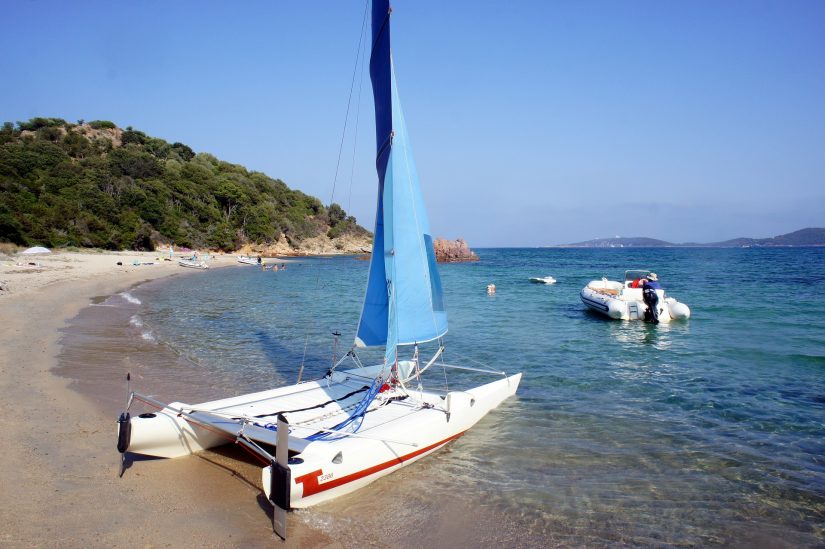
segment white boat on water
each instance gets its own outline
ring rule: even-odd
[[[550,276],[544,277],[533,277],[529,278],[529,282],[540,284],[554,284],[558,281],[554,277]]]
[[[615,281],[604,278],[592,281],[583,288],[580,294],[582,302],[591,309],[599,312],[613,319],[634,320],[646,320],[646,312],[649,316],[648,307],[643,300],[643,290],[638,282],[652,273],[646,270],[630,270],[625,272],[625,278],[623,282]],[[686,319],[690,317],[690,310],[687,305],[678,301],[674,298],[666,296],[664,290],[657,289],[659,310],[658,321],[663,322]]]
[[[388,0],[372,1],[372,41],[370,70],[375,102],[379,190],[374,237],[375,249],[384,250],[371,256],[366,293],[352,348],[320,379],[199,404],[165,403],[131,391],[127,410],[119,417],[118,450],[173,459],[226,443],[238,443],[262,460],[262,489],[274,507],[273,525],[282,538],[286,536],[286,510],[318,504],[362,487],[445,446],[456,439],[517,390],[521,376],[487,368],[446,363],[443,358],[447,319],[431,234],[401,108],[390,56],[390,12]],[[463,370],[490,376],[492,381],[462,389],[442,384],[448,371]],[[365,367],[359,356],[362,347],[377,347],[384,357]],[[142,402],[151,411],[131,417],[129,407]]]
[[[260,259],[256,257],[242,256],[237,256],[237,260],[239,263],[258,266],[261,265]]]

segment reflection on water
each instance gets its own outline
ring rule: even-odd
[[[593,546],[615,545],[820,547],[825,541],[825,347],[825,317],[817,310],[825,291],[825,258],[819,250],[485,250],[479,263],[441,267],[450,320],[446,360],[454,364],[466,357],[524,376],[518,393],[448,448],[351,496],[296,514],[299,519],[334,532],[346,545],[364,541],[364,532],[381,532],[377,542],[396,546],[435,545],[452,535],[466,544]],[[294,382],[303,363],[308,377],[322,375],[332,360],[332,332],[340,330],[345,350],[358,319],[367,263],[343,258],[309,261],[276,275],[252,269],[224,269],[147,285],[129,292],[140,306],[113,295],[124,312],[97,320],[80,315],[69,332],[76,336],[75,357],[83,356],[83,345],[105,349],[98,371],[137,369],[151,390],[162,396],[195,402]],[[665,287],[694,311],[690,321],[658,324],[609,320],[586,311],[577,294],[588,281],[603,275],[614,277],[637,265],[654,266]],[[760,281],[777,278],[789,269],[808,276],[800,291],[809,296],[788,313],[786,290]],[[528,277],[549,274],[559,279],[553,286],[529,284]],[[690,285],[697,269],[709,276],[702,289]],[[497,284],[494,298],[485,293],[489,283]],[[139,335],[148,331],[156,341],[143,341]]]
[[[669,349],[673,343],[673,335],[685,336],[689,328],[689,321],[677,321],[662,323],[658,325],[637,321],[616,321],[601,317],[606,325],[605,329],[616,342],[622,345],[618,350],[622,352],[633,351],[635,346],[644,345],[651,346],[658,350],[665,351]]]

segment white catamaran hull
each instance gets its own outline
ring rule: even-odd
[[[621,282],[606,280],[596,280],[590,282],[580,293],[581,301],[588,307],[613,319],[632,320],[644,320],[647,306],[642,299],[642,288],[627,288]],[[673,298],[664,296],[663,290],[656,290],[659,297],[659,322],[666,322],[690,318],[690,311],[689,307]]]
[[[391,389],[382,394],[369,409],[359,430],[350,437],[331,433],[332,440],[307,440],[303,438],[318,430],[329,429],[348,413],[349,403],[344,400],[329,405],[330,396],[347,393],[363,383],[365,373],[374,375],[381,369],[373,368],[335,372],[330,378],[273,390],[196,405],[174,403],[157,412],[131,418],[131,439],[128,452],[165,458],[179,457],[234,441],[241,430],[251,441],[270,446],[275,446],[274,415],[287,409],[298,411],[283,413],[290,422],[289,450],[290,454],[290,508],[304,508],[346,494],[433,452],[460,436],[505,399],[514,394],[520,382],[521,373],[464,391],[453,391],[445,395],[413,392],[415,399],[398,399],[403,393]],[[262,472],[263,488],[269,498],[272,490],[271,467],[265,467]],[[253,423],[248,420],[262,415],[266,418]],[[329,404],[317,409],[323,401]]]

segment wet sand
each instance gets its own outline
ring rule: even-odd
[[[119,478],[120,457],[115,448],[116,436],[115,416],[108,412],[115,400],[125,400],[125,387],[116,380],[93,387],[100,399],[90,399],[69,388],[71,381],[54,374],[63,327],[97,296],[106,296],[147,280],[173,275],[197,277],[197,271],[188,271],[171,264],[134,267],[115,267],[116,256],[96,254],[91,261],[101,268],[87,266],[82,254],[67,254],[66,264],[78,263],[62,270],[59,258],[36,259],[48,276],[40,278],[33,268],[16,277],[0,271],[11,290],[0,297],[0,427],[5,447],[0,456],[0,515],[4,521],[0,544],[7,546],[144,546],[186,546],[195,547],[264,546],[277,542],[268,519],[269,509],[255,477],[247,478],[240,471],[228,471],[218,459],[195,456],[178,460],[142,461]],[[287,546],[337,546],[330,538],[299,523],[292,525]]]

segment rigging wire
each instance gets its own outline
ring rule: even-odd
[[[366,414],[370,405],[378,394],[380,393],[383,386],[383,380],[379,377],[374,379],[372,385],[349,417],[331,429],[333,431],[342,431],[349,426],[352,434],[357,432],[363,423],[365,414]],[[309,441],[322,440],[336,440],[346,435],[340,435],[334,438],[329,432],[321,431],[304,438]]]
[[[362,17],[362,23],[356,53],[347,105],[335,171],[329,205],[333,203],[342,154],[347,128],[356,75],[358,71],[360,61],[362,65],[362,75],[363,73],[363,62],[361,62],[361,57],[362,45],[365,33],[369,0],[365,0],[364,11]],[[320,277],[320,266],[316,266],[316,276],[315,285],[316,289],[321,288]],[[303,375],[304,363],[303,358],[299,375],[299,382]],[[309,336],[307,333],[304,350],[304,359],[305,359]],[[361,85],[359,85],[359,103],[360,103]],[[360,104],[357,112],[360,114]],[[356,122],[356,133],[357,131],[357,120]]]
[[[301,383],[303,375],[305,363],[306,353],[308,345],[308,343],[309,335],[307,334],[305,342],[304,351],[298,375],[297,383]]]
[[[345,137],[348,122],[352,96],[358,67],[359,63],[366,22],[367,9],[370,1],[366,0],[365,4],[361,30],[359,37],[358,46],[356,53],[356,60],[352,76],[343,129],[339,149],[332,189],[330,205],[333,203],[335,191]]]
[[[358,133],[359,126],[361,101],[364,78],[364,72],[366,52],[366,46],[360,51],[361,59],[361,64],[359,82],[359,88],[356,106],[356,118],[354,131],[353,146],[351,165],[351,171],[347,201],[347,207],[346,211],[350,213],[351,203],[351,198],[355,167],[356,163],[356,157]]]

